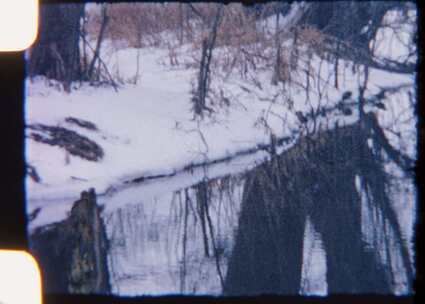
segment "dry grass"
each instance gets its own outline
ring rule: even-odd
[[[108,24],[106,32],[106,37],[112,40],[117,40],[126,41],[129,47],[159,46],[162,41],[158,34],[164,31],[179,28],[182,18],[179,3],[161,4],[163,3],[118,3],[118,4],[108,4]],[[92,12],[88,17],[88,25],[87,30],[88,34],[95,38],[98,35],[102,18],[99,12]]]
[[[298,38],[300,43],[305,45],[309,48],[315,49],[314,50],[318,53],[322,53],[324,49],[323,48],[325,37],[320,31],[314,28],[310,27],[306,27],[298,30],[298,34],[299,34]]]
[[[187,4],[181,3],[118,3],[108,5],[108,26],[106,32],[106,37],[115,40],[125,40],[130,47],[141,47],[149,45],[159,45],[163,43],[158,34],[167,30],[174,32],[177,40],[185,40],[181,42],[192,42],[199,46],[201,40],[208,35],[209,26],[213,21],[219,4],[213,3],[194,3],[193,7],[204,17],[202,21]],[[255,16],[251,14],[240,4],[233,3],[226,6],[224,12],[217,36],[217,46],[225,45],[232,46],[251,44],[264,40],[263,33],[257,31],[255,27]],[[92,11],[87,17],[87,32],[92,38],[98,35],[102,19],[100,12]]]
[[[183,63],[192,66],[199,64],[200,50],[204,39],[208,38],[219,4],[215,3],[193,3],[196,12],[188,5],[184,3],[119,3],[108,5],[108,14],[109,20],[105,36],[113,41],[118,42],[124,47],[142,47],[151,46],[167,48],[169,52],[169,64],[175,66]],[[220,47],[219,55],[213,58],[215,68],[219,68],[228,74],[236,71],[243,77],[260,69],[272,69],[277,72],[276,77],[280,80],[285,81],[290,79],[290,72],[298,67],[294,49],[303,46],[311,50],[320,51],[324,38],[321,33],[313,28],[297,28],[297,42],[290,47],[282,45],[280,61],[276,59],[276,49],[275,38],[272,32],[275,28],[275,24],[272,19],[265,25],[258,21],[273,15],[274,3],[267,4],[262,12],[262,16],[256,15],[248,10],[240,3],[233,3],[225,6],[216,39],[216,47]],[[95,38],[98,34],[102,20],[100,13],[92,12],[88,17],[87,30],[90,35]],[[188,43],[192,46],[193,53],[191,63],[179,59],[178,45]],[[289,39],[293,39],[293,33],[282,32],[280,40],[282,44]],[[276,69],[275,64],[280,62],[280,66]],[[199,18],[198,13],[204,17]]]

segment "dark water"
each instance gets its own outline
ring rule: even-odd
[[[225,282],[234,247],[240,220],[241,204],[243,196],[244,180],[240,178],[223,180],[219,179],[210,185],[209,210],[214,238],[214,244],[207,226],[209,256],[205,254],[204,233],[196,201],[196,189],[192,188],[153,197],[149,200],[129,204],[104,216],[111,244],[109,259],[113,289],[115,293],[126,295],[184,293],[185,294],[208,294],[219,295],[223,293],[223,280]],[[407,292],[406,273],[400,253],[394,237],[386,238],[379,224],[380,218],[379,210],[371,209],[363,194],[361,219],[362,237],[366,251],[380,259],[391,278],[392,293],[403,294]],[[302,230],[303,236],[303,249],[300,258],[302,262],[299,293],[309,295],[326,295],[328,291],[326,252],[321,234],[317,231],[308,217]],[[266,244],[274,241],[264,236]],[[381,248],[377,253],[374,249],[378,244]],[[217,268],[219,264],[221,278]],[[260,229],[253,224],[253,229]],[[406,197],[405,193],[397,194]]]

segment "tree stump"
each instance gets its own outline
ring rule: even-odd
[[[39,228],[30,236],[30,249],[38,261],[42,272],[44,290],[48,293],[58,293],[107,294],[111,292],[107,262],[108,243],[104,225],[100,214],[101,210],[96,201],[96,195],[94,189],[87,191],[82,192],[80,199],[74,203],[68,218],[64,221]]]

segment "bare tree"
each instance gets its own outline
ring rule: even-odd
[[[99,62],[100,58],[100,50],[101,46],[104,36],[106,27],[108,23],[109,18],[107,14],[107,4],[103,4],[101,10],[101,25],[98,37],[97,38],[96,47],[94,51],[93,57],[88,68],[86,72],[86,75],[87,79],[92,79],[95,66],[96,63]]]
[[[84,12],[84,4],[67,4],[65,5],[52,4],[41,6],[39,40],[34,46],[31,52],[28,69],[30,78],[39,75],[43,75],[49,78],[59,80],[63,85],[65,91],[69,92],[71,88],[71,81],[80,80],[82,75],[81,71],[80,60],[79,42],[80,36],[80,21]]]
[[[224,6],[223,4],[220,4],[218,8],[208,37],[202,40],[202,49],[200,67],[199,66],[198,84],[192,98],[194,114],[202,117],[205,110],[210,112],[212,111],[206,104],[206,100],[209,88],[210,78],[210,66],[212,58],[212,54],[216,43],[217,32],[220,22]]]

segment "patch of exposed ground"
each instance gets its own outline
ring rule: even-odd
[[[98,161],[102,159],[104,155],[104,151],[98,144],[86,137],[74,131],[62,127],[54,126],[50,126],[42,124],[33,124],[26,127],[31,130],[29,137],[30,138],[38,142],[54,146],[58,146],[65,149],[67,151],[72,155],[91,161]]]

